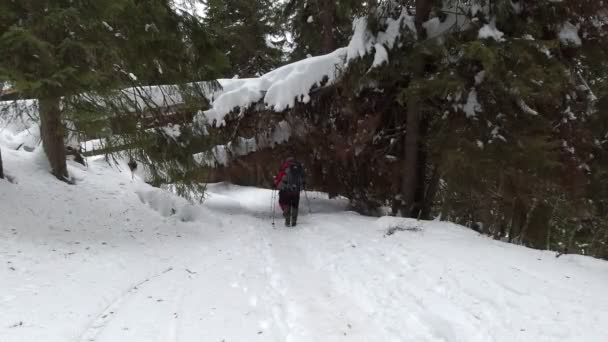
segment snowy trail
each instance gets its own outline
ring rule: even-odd
[[[275,341],[280,342],[337,341],[495,342],[526,341],[580,341],[603,342],[608,334],[608,299],[604,294],[608,276],[608,263],[588,258],[568,255],[557,259],[551,254],[497,242],[451,224],[386,218],[367,218],[345,211],[345,201],[331,201],[310,193],[314,214],[308,216],[305,202],[298,228],[271,227],[271,191],[220,184],[209,186],[210,197],[203,206],[194,206],[168,193],[131,180],[128,172],[120,173],[99,161],[92,160],[88,169],[69,166],[80,185],[58,184],[45,171],[40,154],[9,151],[2,152],[9,173],[17,177],[18,184],[0,183],[0,342],[42,341],[49,342],[116,342]],[[387,228],[397,226],[419,229],[385,236]]]
[[[379,338],[378,331],[369,326],[369,314],[356,304],[356,299],[341,291],[333,285],[330,278],[331,274],[314,262],[308,248],[313,246],[298,246],[297,241],[301,241],[303,237],[299,230],[287,232],[281,231],[275,231],[270,234],[260,233],[265,247],[265,256],[268,266],[268,273],[273,274],[269,282],[281,298],[283,309],[287,314],[288,331],[285,335],[285,341],[315,341],[319,340],[328,341],[370,341]]]

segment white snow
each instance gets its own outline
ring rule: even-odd
[[[520,99],[518,102],[519,107],[527,114],[534,116],[540,115],[539,114],[539,113],[528,105],[523,99]]]
[[[380,65],[388,61],[388,55],[387,48],[391,50],[401,35],[404,28],[407,28],[410,33],[415,36],[416,32],[414,22],[414,18],[404,9],[398,19],[388,18],[386,22],[386,27],[384,31],[380,31],[375,37],[368,28],[368,23],[365,17],[356,19],[353,24],[353,36],[348,44],[347,62],[350,62],[375,51],[375,56],[372,68]]]
[[[312,214],[303,198],[299,226],[291,229],[272,225],[271,191],[223,184],[208,185],[209,195],[203,205],[189,203],[165,191],[153,188],[132,177],[125,164],[114,170],[101,159],[89,159],[87,168],[70,163],[69,168],[78,185],[69,185],[53,180],[40,148],[32,153],[12,150],[1,141],[5,171],[16,179],[16,184],[0,179],[0,342],[42,341],[47,342],[252,341],[302,342],[319,341],[457,341],[604,342],[608,332],[608,297],[604,296],[608,279],[608,262],[580,256],[562,256],[499,242],[452,224],[386,217],[378,218],[365,217],[346,211],[346,200],[326,200],[322,194],[309,193]]]
[[[395,43],[400,36],[402,28],[407,28],[415,35],[415,30],[412,16],[404,10],[398,19],[387,19],[386,29],[374,36],[369,32],[365,17],[354,20],[354,35],[350,42],[348,47],[340,48],[326,55],[310,57],[294,63],[286,65],[257,78],[243,79],[221,79],[222,90],[211,94],[212,108],[199,114],[198,121],[216,122],[222,126],[226,115],[238,109],[242,111],[259,102],[263,102],[266,108],[279,112],[293,107],[297,103],[309,103],[311,90],[317,87],[333,84],[350,61],[375,51],[374,61],[371,68],[376,67],[388,62],[388,49],[392,49]]]
[[[443,22],[437,17],[432,18],[423,24],[423,26],[426,31],[428,38],[440,38],[447,33],[464,31],[470,27],[470,19],[460,8],[447,6],[444,2],[444,6],[447,14]]]
[[[262,145],[269,146],[273,147],[278,144],[282,144],[283,143],[288,142],[292,134],[291,127],[287,121],[281,121],[272,131],[270,141]]]
[[[483,111],[483,109],[481,105],[478,101],[477,95],[477,91],[474,87],[469,93],[467,98],[467,102],[465,103],[463,107],[463,111],[465,112],[467,118],[475,118],[477,115],[477,113]]]
[[[372,34],[368,28],[367,18],[363,17],[354,20],[353,27],[353,36],[350,40],[348,48],[347,61],[362,57],[368,54],[373,46],[372,42],[374,38]]]
[[[476,85],[480,85],[485,79],[486,75],[486,71],[484,70],[483,70],[479,72],[475,75],[475,83]]]
[[[164,134],[166,136],[171,139],[175,141],[177,141],[181,135],[181,129],[180,125],[176,124],[170,124],[170,125],[163,127],[160,128]]]
[[[107,141],[104,139],[94,139],[96,140],[91,140],[81,143],[80,145],[84,152],[85,151],[93,151],[103,149],[106,145],[107,147]]]
[[[384,46],[380,44],[376,44],[375,47],[376,52],[374,58],[374,60],[372,64],[372,68],[378,67],[389,62],[389,58],[388,53]]]
[[[182,95],[185,92],[200,93],[204,96],[208,97],[212,96],[211,84],[207,82],[201,82],[188,84],[182,86],[174,85],[148,86],[132,87],[119,90],[102,98],[95,94],[83,94],[79,95],[80,99],[87,102],[109,108],[120,106],[121,110],[142,111],[160,108],[168,108],[181,105],[185,102]],[[37,100],[18,100],[16,101],[0,102],[0,115],[5,116],[17,113],[20,115],[28,115],[34,117],[38,116]],[[131,73],[125,73],[133,82],[138,80],[137,76]]]
[[[498,42],[502,42],[506,40],[502,37],[504,37],[504,33],[497,29],[495,22],[495,20],[492,20],[492,22],[488,24],[486,24],[479,30],[478,37],[480,39],[493,39]]]
[[[41,141],[38,120],[37,101],[28,100],[26,101],[16,101],[0,102],[0,145],[12,149],[22,149],[31,151],[36,148]]]
[[[281,67],[257,78],[245,79],[223,79],[219,81],[224,89],[212,95],[213,100],[211,109],[202,113],[209,122],[217,121],[220,125],[224,122],[225,116],[238,108],[242,110],[262,100],[266,107],[279,112],[294,106],[296,102],[307,103],[310,99],[310,91],[315,87],[331,84],[337,79],[340,69],[345,64],[346,48],[341,48],[327,55],[312,57]]]
[[[109,31],[112,32],[114,31],[113,27],[106,22],[107,21],[102,21],[102,25]]]
[[[608,25],[608,12],[607,10],[603,10],[598,12],[595,16],[591,18],[591,22],[593,26],[600,29],[604,26]]]
[[[532,35],[528,34],[524,34],[526,35],[523,35],[522,39],[529,41],[535,41],[535,39]]]
[[[288,122],[283,120],[274,127],[252,138],[237,137],[236,142],[230,142],[226,145],[219,145],[215,146],[209,151],[195,154],[193,159],[202,165],[207,167],[224,166],[228,166],[234,158],[245,156],[264,148],[271,148],[289,141],[292,134],[291,126]]]
[[[215,167],[216,165],[223,166],[228,166],[230,159],[228,146],[224,145],[216,145],[209,151],[196,154],[193,156],[197,163],[203,166],[211,167]]]
[[[561,42],[565,45],[576,46],[582,46],[582,41],[578,33],[578,28],[569,22],[564,22],[559,33],[559,37]]]
[[[149,31],[155,32],[159,32],[159,30],[155,23],[150,23],[152,24],[145,24],[144,28],[145,32],[151,32]]]

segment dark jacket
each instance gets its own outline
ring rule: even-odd
[[[299,162],[292,160],[288,160],[282,164],[278,174],[276,176],[274,182],[275,187],[281,191],[286,191],[299,192],[305,189],[305,177],[302,166]],[[300,173],[296,175],[289,174],[292,166],[299,166]]]

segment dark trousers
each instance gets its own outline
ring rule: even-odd
[[[300,199],[300,192],[290,191],[279,191],[279,204],[283,212],[286,222],[285,222],[287,226],[291,225],[295,225],[297,223],[298,211]]]

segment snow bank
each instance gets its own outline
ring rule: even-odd
[[[168,218],[173,217],[183,222],[204,221],[208,219],[211,216],[208,210],[200,206],[190,203],[186,200],[162,189],[151,189],[147,187],[135,191],[141,202],[147,205],[162,216]]]

